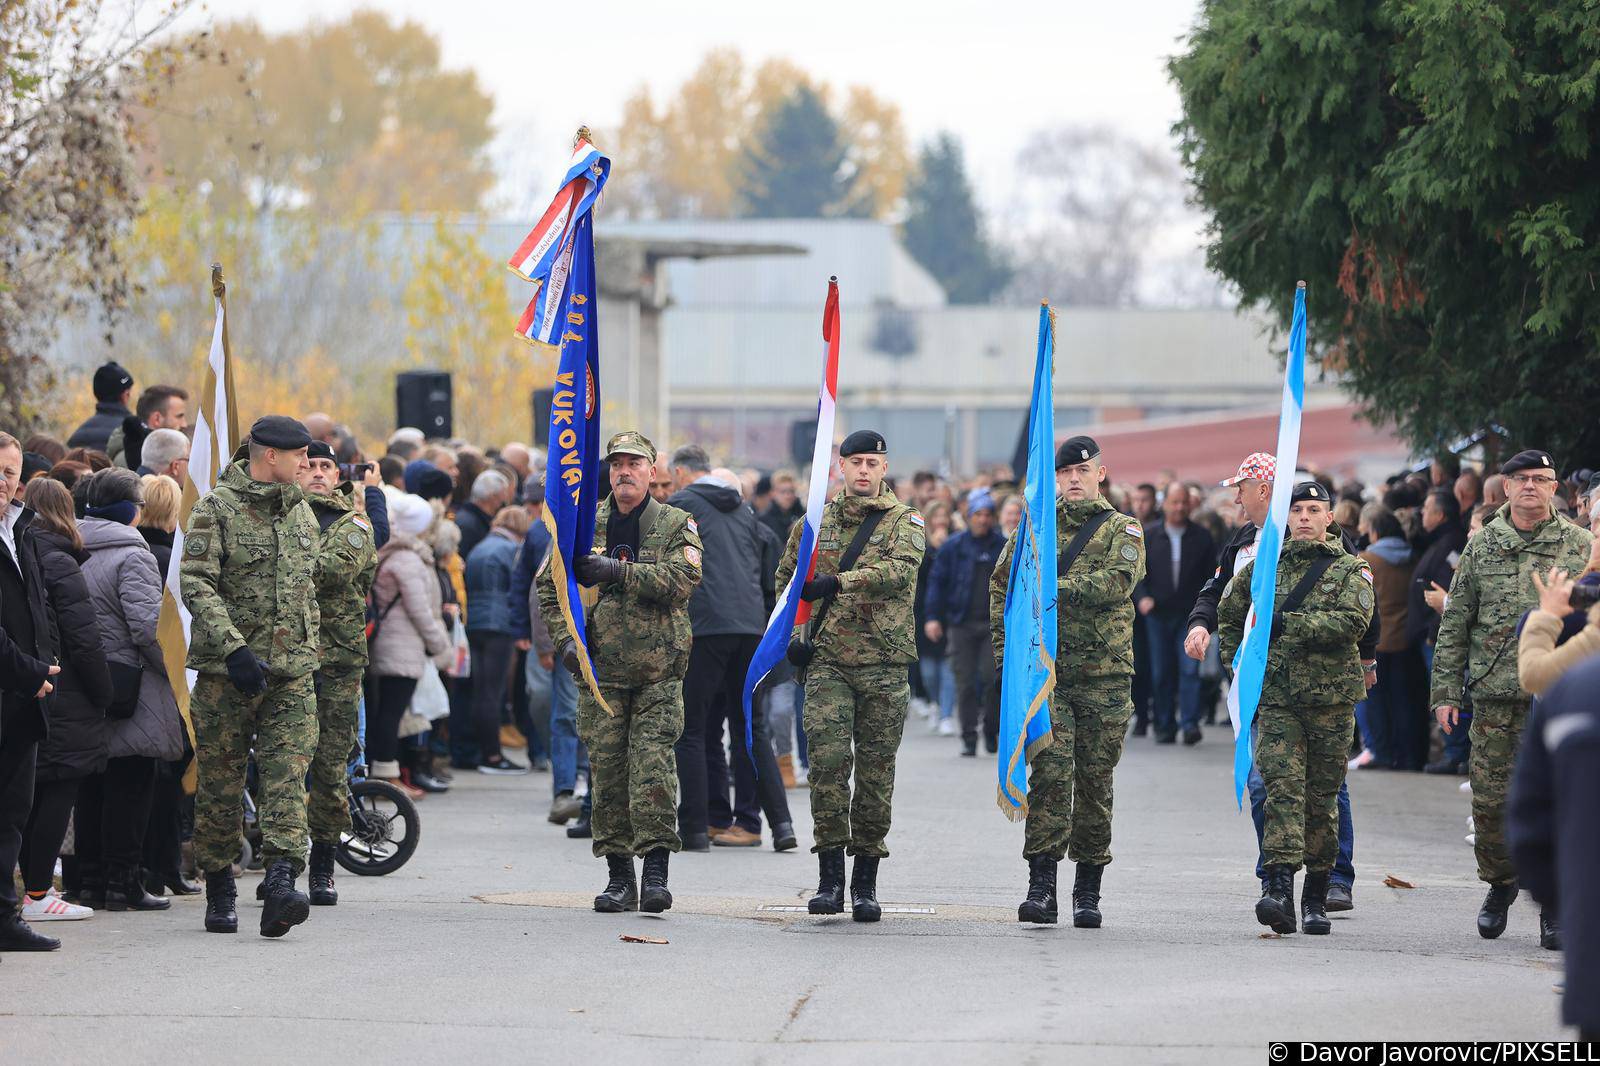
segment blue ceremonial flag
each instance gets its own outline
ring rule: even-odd
[[[1024,497],[1027,506],[1014,536],[1003,621],[1006,637],[1002,668],[998,758],[998,804],[1012,821],[1025,819],[1028,812],[1028,766],[1036,752],[1053,741],[1049,705],[1056,684],[1057,614],[1056,498],[1054,469],[1053,316],[1048,306],[1042,306],[1030,413]]]
[[[1241,808],[1253,762],[1252,726],[1261,695],[1270,643],[1271,623],[1275,608],[1276,580],[1298,460],[1304,397],[1304,368],[1307,333],[1304,281],[1296,289],[1275,458],[1275,473],[1268,515],[1259,533],[1251,578],[1252,604],[1244,624],[1244,635],[1232,663],[1234,682],[1229,692],[1228,707],[1236,735],[1234,770],[1236,800]]]
[[[574,560],[592,550],[597,507],[605,491],[600,468],[600,376],[592,209],[609,175],[609,161],[594,148],[584,127],[575,138],[572,161],[553,202],[511,261],[513,271],[536,284],[535,297],[516,328],[520,337],[546,350],[555,346],[557,366],[551,406],[544,520],[553,540],[549,561],[561,614],[575,642],[582,677],[601,705],[611,711],[600,693],[587,647],[584,605],[573,568]]]

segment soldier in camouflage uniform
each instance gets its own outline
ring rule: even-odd
[[[578,731],[589,753],[593,795],[593,853],[608,860],[608,887],[594,900],[594,910],[611,913],[633,910],[658,913],[672,907],[667,884],[669,855],[682,847],[676,828],[677,780],[674,746],[683,731],[683,683],[692,641],[688,602],[701,577],[701,543],[692,516],[647,495],[657,451],[641,433],[629,431],[615,435],[605,449],[613,493],[597,508],[594,552],[575,561],[576,579],[584,586],[598,589],[598,601],[586,610],[587,644],[605,706],[601,706],[585,683],[579,685]],[[548,559],[537,579],[541,615],[572,676],[581,677],[575,645],[556,596],[555,569]],[[642,883],[635,880],[633,856],[643,856]]]
[[[1106,474],[1098,444],[1087,436],[1076,436],[1062,443],[1056,454],[1058,552],[1063,554],[1089,522],[1094,530],[1069,569],[1058,569],[1056,685],[1050,713],[1052,740],[1031,758],[1023,856],[1031,868],[1028,895],[1018,911],[1019,921],[1049,924],[1057,922],[1057,865],[1068,855],[1077,864],[1073,892],[1073,923],[1079,928],[1099,928],[1101,878],[1110,857],[1114,769],[1120,760],[1127,724],[1133,712],[1131,691],[1134,612],[1131,591],[1145,573],[1143,530],[1137,521],[1116,512],[1099,491]],[[1004,606],[1016,536],[1014,532],[996,563],[990,585],[990,620],[997,664],[1004,663]]]
[[[1295,932],[1294,875],[1303,863],[1306,869],[1301,898],[1301,919],[1306,934],[1328,934],[1332,929],[1325,910],[1330,874],[1338,853],[1337,796],[1345,775],[1356,702],[1365,696],[1364,670],[1357,644],[1369,625],[1375,603],[1372,574],[1364,561],[1345,552],[1338,532],[1330,529],[1332,505],[1324,486],[1306,481],[1293,489],[1289,519],[1290,539],[1284,544],[1276,573],[1275,613],[1271,619],[1267,665],[1257,713],[1257,764],[1267,787],[1263,844],[1266,885],[1256,905],[1257,920],[1279,933]],[[1231,661],[1241,642],[1252,599],[1253,560],[1241,567],[1225,588],[1217,609],[1219,649],[1224,661]],[[1285,603],[1319,564],[1325,566],[1297,605]]]
[[[1478,875],[1490,887],[1477,919],[1480,936],[1493,940],[1505,930],[1508,909],[1519,892],[1505,837],[1505,806],[1508,786],[1530,698],[1520,686],[1517,667],[1518,623],[1525,612],[1539,604],[1532,577],[1556,565],[1576,574],[1585,568],[1593,535],[1557,516],[1551,502],[1557,483],[1553,461],[1546,452],[1524,450],[1501,466],[1510,497],[1465,547],[1445,605],[1435,651],[1430,702],[1441,728],[1448,733],[1458,726],[1459,709],[1467,692],[1472,700],[1470,777]],[[1541,940],[1553,943],[1556,936],[1553,914],[1541,914]]]
[[[199,673],[191,695],[198,771],[194,834],[197,863],[206,871],[206,929],[217,933],[238,930],[231,863],[240,852],[246,760],[254,741],[259,777],[257,804],[267,870],[261,934],[277,938],[309,916],[309,899],[293,885],[303,865],[307,827],[305,779],[318,734],[313,678],[319,659],[319,616],[314,583],[319,527],[296,479],[305,467],[310,436],[300,421],[269,415],[253,424],[248,442],[223,471],[214,490],[194,505],[186,531],[180,568],[181,595],[192,619],[187,667]]]
[[[346,781],[348,760],[357,740],[359,702],[368,654],[366,634],[366,600],[377,567],[373,526],[360,507],[361,489],[348,481],[340,482],[338,465],[330,445],[314,440],[308,450],[308,468],[299,480],[321,531],[315,576],[320,619],[321,663],[315,674],[318,738],[310,769],[310,797],[308,819],[311,841],[309,865],[310,902],[314,905],[335,905],[334,854],[341,834],[350,828]]]
[[[895,762],[909,702],[908,665],[916,660],[913,608],[916,578],[926,545],[924,520],[915,509],[900,502],[884,481],[888,468],[886,441],[874,431],[850,433],[839,449],[845,488],[822,512],[813,571],[801,588],[801,598],[812,604],[812,620],[796,631],[789,651],[804,670],[804,726],[809,748],[812,816],[820,871],[819,889],[807,907],[812,914],[842,913],[846,851],[854,857],[851,886],[853,920],[872,923],[882,916],[875,885],[879,861],[888,855],[885,840],[890,827]],[[776,587],[785,589],[795,572],[803,523],[795,522],[776,575]],[[840,572],[838,563],[871,513],[882,513],[850,569]],[[856,790],[851,794],[852,767]]]

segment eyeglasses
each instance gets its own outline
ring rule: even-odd
[[[1537,475],[1512,474],[1507,476],[1510,481],[1517,484],[1533,486],[1555,484],[1557,479],[1552,477]]]

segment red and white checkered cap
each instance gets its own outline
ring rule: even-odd
[[[1276,459],[1271,453],[1257,452],[1249,455],[1240,465],[1236,476],[1222,481],[1220,484],[1225,487],[1230,487],[1249,479],[1271,482],[1275,480]]]

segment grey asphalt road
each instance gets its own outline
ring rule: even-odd
[[[1213,729],[1194,750],[1132,740],[1116,777],[1115,861],[1105,877],[1104,928],[1019,927],[1014,910],[1026,887],[1021,830],[996,809],[993,760],[958,758],[954,739],[933,737],[914,721],[901,750],[891,850],[879,876],[883,901],[933,913],[888,914],[876,927],[764,908],[800,906],[815,880],[804,789],[790,792],[803,850],[721,849],[673,858],[674,910],[663,916],[592,914],[588,900],[604,881],[604,865],[546,821],[549,777],[495,778],[460,772],[453,792],[422,803],[423,843],[410,865],[385,878],[340,877],[341,902],[279,941],[257,937],[253,879],[242,884],[240,936],[205,934],[198,899],[180,899],[166,914],[109,914],[48,927],[65,945],[52,955],[7,954],[0,965],[0,1061],[11,1063],[445,1062],[854,1063],[1263,1062],[1269,1040],[1572,1038],[1558,1023],[1559,956],[1537,948],[1535,907],[1520,900],[1500,941],[1479,940],[1473,923],[1481,893],[1464,835],[1467,804],[1456,779],[1361,771],[1352,783],[1357,839],[1356,911],[1336,918],[1333,936],[1266,939],[1254,919],[1254,841],[1247,814],[1233,808],[1227,731]],[[621,933],[666,938],[668,945],[622,943]],[[1389,874],[1416,885],[1410,890],[1383,887]]]

